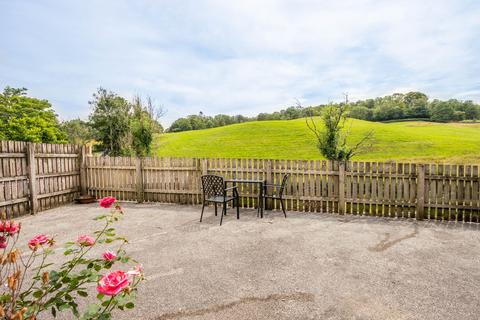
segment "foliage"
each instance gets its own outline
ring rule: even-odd
[[[132,142],[132,146],[137,156],[145,156],[149,154],[151,149],[151,144],[153,140],[153,135],[156,133],[161,133],[163,129],[157,120],[159,115],[155,116],[154,109],[151,99],[147,99],[147,105],[144,104],[139,96],[135,96],[131,105],[132,105],[132,112],[130,126],[131,126]]]
[[[287,121],[256,121],[205,130],[163,134],[155,136],[152,153],[159,156],[170,157],[209,157],[279,159],[302,159],[307,160],[324,159],[318,151],[315,144],[311,143],[311,132],[305,125],[305,118]],[[387,123],[363,121],[349,118],[345,124],[345,128],[350,128],[350,142],[355,145],[364,135],[371,131],[375,131],[374,146],[365,152],[358,155],[354,159],[378,161],[400,161],[466,163],[478,163],[480,151],[480,123],[438,123],[422,121],[408,121]],[[314,118],[320,125],[318,129],[322,129],[320,118]]]
[[[94,138],[101,143],[100,146],[103,152],[112,156],[128,155],[131,153],[130,120],[131,105],[123,98],[112,92],[100,87],[93,95],[93,100],[88,103],[93,107],[93,111],[90,116],[90,120],[94,133]]]
[[[98,216],[95,220],[104,222],[102,228],[94,232],[94,237],[86,235],[81,236],[74,242],[67,242],[64,251],[64,255],[67,259],[63,264],[52,263],[55,243],[54,239],[46,235],[39,235],[27,242],[31,252],[26,255],[22,254],[17,244],[19,237],[21,226],[13,221],[3,220],[0,225],[0,244],[2,248],[0,271],[0,280],[8,285],[0,289],[0,319],[36,319],[40,314],[50,313],[55,319],[60,313],[70,310],[75,317],[81,319],[111,319],[112,310],[118,309],[133,308],[137,287],[144,277],[139,267],[127,272],[118,270],[105,275],[111,268],[134,262],[127,254],[124,247],[127,242],[126,238],[116,234],[116,230],[111,225],[123,215],[122,207],[114,204],[115,200],[112,196],[101,201],[104,207],[113,208],[109,213]],[[84,310],[80,310],[79,301],[85,299],[92,294],[91,290],[92,284],[98,284],[97,289],[96,302],[89,305]],[[102,244],[110,249],[116,247],[115,251],[106,251],[100,258],[91,254],[92,249]],[[121,282],[114,280],[121,278]]]
[[[147,155],[150,151],[150,146],[153,139],[153,134],[162,132],[163,129],[157,119],[163,114],[162,110],[155,109],[150,98],[145,105],[140,97],[135,97],[131,103],[124,98],[110,91],[100,88],[93,95],[93,100],[89,102],[93,108],[90,118],[90,124],[93,129],[94,138],[100,142],[99,149],[105,154],[112,156],[132,155],[135,154],[141,156]]]
[[[192,130],[197,130],[218,127],[237,123],[241,123],[251,121],[251,119],[241,115],[232,116],[221,114],[214,116],[215,117],[205,116],[201,111],[198,115],[191,115],[178,119],[172,123],[168,130],[170,132],[178,132]]]
[[[342,104],[338,106],[331,106],[324,108],[321,117],[323,125],[323,129],[319,129],[315,121],[312,117],[306,118],[307,127],[315,134],[317,142],[317,146],[320,152],[326,159],[330,160],[345,161],[350,160],[371,137],[372,133],[366,135],[356,144],[350,147],[347,143],[349,133],[344,130],[347,112],[347,106]]]
[[[480,105],[469,101],[463,101],[452,99],[443,102],[449,105],[453,112],[448,114],[444,113],[440,116],[436,114],[435,104],[439,102],[438,100],[429,101],[428,96],[421,92],[413,91],[405,94],[397,93],[373,99],[360,100],[349,104],[349,112],[348,116],[353,118],[371,121],[386,121],[406,119],[428,119],[442,122],[451,121],[475,120],[480,119]],[[213,117],[205,116],[201,113],[198,115],[190,115],[176,120],[171,126],[168,131],[175,132],[213,128],[233,124],[254,121],[291,120],[320,115],[323,109],[331,105],[335,105],[341,107],[344,103],[324,104],[315,106],[303,107],[297,103],[295,106],[290,106],[282,110],[271,113],[260,113],[255,117],[250,117],[219,115]]]
[[[51,143],[66,143],[66,137],[59,127],[57,116],[54,112],[50,103],[46,100],[42,100],[26,96],[27,92],[27,88],[12,88],[7,86],[0,95],[0,139],[5,140],[12,140],[36,142]]]
[[[365,100],[352,103],[352,110],[349,115],[354,118],[365,120],[384,121],[406,119],[413,119],[424,118],[433,121],[443,122],[452,121],[475,120],[480,119],[480,105],[476,104],[471,101],[463,101],[452,99],[445,101],[435,100],[429,101],[427,96],[423,93],[419,92],[409,92],[405,94],[396,93],[388,96]],[[373,114],[372,118],[365,109],[371,110]],[[363,112],[358,112],[360,108]]]
[[[93,140],[93,131],[89,123],[80,119],[75,119],[73,120],[65,121],[60,124],[60,128],[66,135],[69,143],[74,144],[86,144]]]

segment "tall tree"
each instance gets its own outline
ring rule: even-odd
[[[130,120],[131,106],[128,101],[114,93],[100,87],[93,95],[93,99],[88,103],[92,106],[93,110],[90,116],[90,121],[94,132],[94,138],[100,142],[100,147],[103,152],[112,156],[128,155],[132,153],[131,145],[130,126]]]
[[[49,143],[66,143],[66,137],[59,127],[59,121],[51,105],[47,100],[43,100],[26,96],[27,92],[27,88],[12,88],[7,86],[0,95],[0,139]]]
[[[131,104],[132,106],[131,126],[132,142],[132,146],[137,156],[147,156],[150,152],[153,139],[155,133],[161,133],[163,129],[157,119],[164,114],[163,108],[155,108],[151,99],[148,97],[146,105],[145,105],[140,96],[135,96]]]

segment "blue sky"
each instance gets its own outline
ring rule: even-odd
[[[281,109],[298,99],[305,105],[341,100],[343,92],[348,92],[352,100],[420,89],[431,97],[444,99],[450,97],[480,101],[480,1],[397,1],[342,0],[330,1],[248,1],[166,1],[78,0],[74,1],[0,0],[0,86],[28,87],[31,96],[48,99],[62,119],[86,118],[91,110],[87,102],[97,87],[103,86],[130,99],[134,94],[147,95],[169,111],[162,121],[166,124],[179,117],[201,111],[211,115],[219,113],[252,115]]]

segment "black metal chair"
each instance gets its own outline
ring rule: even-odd
[[[265,209],[267,209],[267,199],[272,199],[272,203],[273,201],[274,200],[279,200],[281,205],[282,210],[284,214],[285,218],[287,217],[285,207],[284,198],[284,194],[287,182],[290,176],[290,174],[285,174],[282,179],[282,181],[280,185],[276,184],[264,184],[264,190],[263,194],[264,202]],[[268,195],[268,187],[272,187],[272,193]]]
[[[223,177],[215,175],[203,175],[201,178],[203,193],[203,202],[201,215],[200,222],[202,222],[203,215],[205,207],[209,202],[214,203],[215,207],[215,216],[217,216],[217,204],[221,203],[223,205],[221,217],[220,221],[220,225],[222,225],[223,219],[223,215],[226,215],[227,209],[227,203],[233,200],[233,206],[235,206],[237,210],[237,219],[239,219],[239,196],[238,191],[236,185],[227,189]],[[233,194],[229,196],[227,192],[231,190]]]

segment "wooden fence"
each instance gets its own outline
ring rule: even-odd
[[[284,174],[290,173],[291,177],[286,192],[286,206],[289,211],[318,212],[376,216],[480,222],[480,188],[478,166],[430,164],[365,162],[348,162],[285,160],[229,159],[98,157],[91,156],[89,148],[76,145],[57,145],[7,141],[0,141],[0,212],[8,217],[14,217],[27,213],[33,213],[71,202],[76,195],[88,193],[98,198],[111,195],[123,201],[154,202],[189,204],[201,204],[200,175],[210,173],[218,174],[228,178],[260,179],[279,184]],[[239,185],[242,208],[254,208],[257,204],[258,189],[251,185]],[[279,208],[279,202],[269,204],[274,210]]]
[[[209,172],[229,178],[262,179],[270,183],[280,183],[282,176],[288,172],[292,175],[286,191],[287,207],[288,211],[320,212],[388,217],[447,220],[470,222],[479,222],[480,211],[480,190],[478,166],[429,164],[366,162],[303,161],[293,160],[215,159],[169,158],[87,157],[85,163],[86,190],[98,198],[110,195],[124,201],[180,203],[185,204],[197,204],[201,202],[200,176]],[[258,191],[252,185],[240,185],[241,207],[253,209],[256,205]],[[275,209],[279,208],[279,202],[270,205]]]
[[[82,152],[86,152],[87,148],[76,145],[67,145],[41,144],[13,141],[0,141],[0,213],[10,218],[29,213],[33,213],[55,207],[65,203],[71,202],[80,190],[80,163]]]

